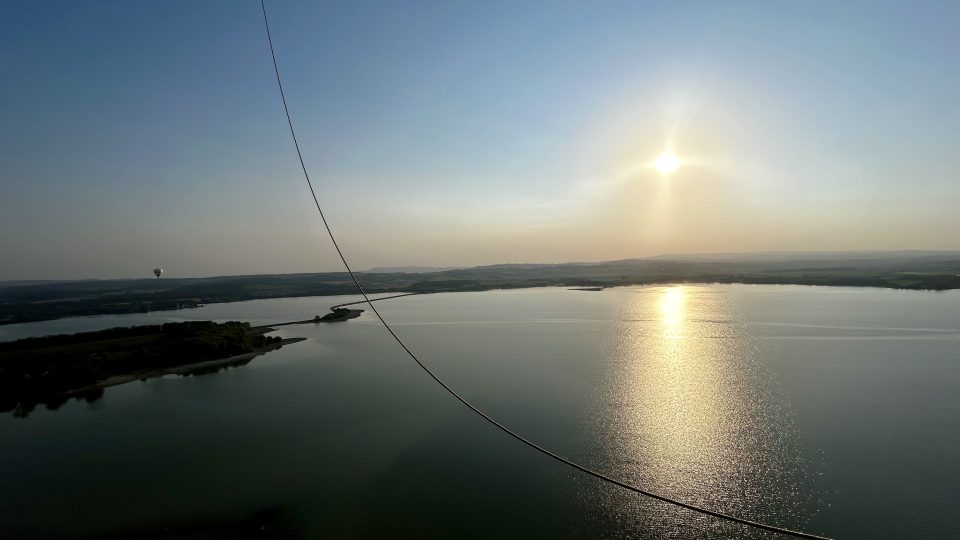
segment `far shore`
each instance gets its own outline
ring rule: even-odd
[[[841,252],[680,255],[588,263],[533,264],[507,264],[418,272],[361,272],[357,277],[367,295],[384,295],[381,299],[416,294],[484,291],[544,287],[560,287],[591,291],[600,288],[688,283],[728,283],[868,287],[936,291],[960,289],[960,252],[893,251],[889,252]],[[211,304],[264,299],[350,295],[356,299],[357,285],[344,271],[306,274],[283,274],[189,278],[81,280],[50,282],[0,282],[0,325],[31,322],[77,316],[155,312],[198,307]],[[338,309],[366,302],[355,300],[332,307]]]

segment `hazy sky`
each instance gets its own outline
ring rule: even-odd
[[[674,252],[834,249],[960,249],[960,46],[958,2],[456,2],[269,2],[280,67],[305,156],[327,214],[354,266],[450,265],[616,259]],[[0,3],[0,279],[146,276],[159,264],[172,276],[338,270],[305,185],[287,132],[257,1],[68,1]],[[648,165],[669,144],[683,167],[665,179]]]

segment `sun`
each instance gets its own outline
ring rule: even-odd
[[[654,162],[654,167],[661,175],[668,175],[676,171],[680,165],[680,161],[677,155],[670,151],[665,151],[656,158]]]

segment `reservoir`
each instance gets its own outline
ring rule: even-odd
[[[551,288],[409,296],[377,303],[378,309],[413,350],[443,379],[495,419],[561,455],[644,489],[735,516],[838,538],[952,538],[960,536],[960,466],[960,291],[932,292],[833,287],[683,284],[582,291]],[[288,537],[532,538],[779,538],[676,508],[598,481],[541,456],[491,427],[449,396],[405,355],[368,309],[360,317],[341,323],[284,326],[274,336],[307,338],[234,369],[193,377],[170,376],[109,388],[98,402],[71,401],[54,411],[39,407],[27,417],[0,416],[0,539],[80,538],[172,527],[235,522],[264,514]],[[0,340],[183,320],[247,321],[254,325],[309,319],[352,296],[247,301],[172,312],[75,318],[0,327]]]

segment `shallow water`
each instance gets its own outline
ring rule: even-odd
[[[426,295],[384,301],[378,307],[436,372],[491,415],[562,455],[650,490],[743,517],[843,538],[948,538],[960,535],[960,518],[952,509],[960,494],[960,474],[955,455],[960,436],[960,294],[798,286],[682,285],[620,288],[597,292],[545,289]],[[369,312],[347,323],[283,327],[279,335],[310,339],[258,358],[244,367],[199,377],[165,377],[109,389],[100,402],[70,402],[57,411],[35,410],[27,419],[0,416],[0,538],[75,537],[151,527],[228,520],[275,508],[301,536],[367,537],[775,538],[627,493],[551,462],[482,422],[446,394],[401,353]],[[246,320],[256,324],[308,318],[349,297],[249,301],[174,312],[79,318],[0,327],[0,339],[185,319]]]

